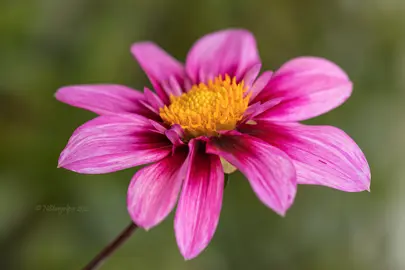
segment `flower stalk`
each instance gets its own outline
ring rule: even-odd
[[[99,268],[109,256],[127,240],[138,227],[135,223],[131,222],[120,234],[117,238],[115,238],[113,242],[112,242],[108,245],[95,257],[82,269],[84,270],[94,270]]]

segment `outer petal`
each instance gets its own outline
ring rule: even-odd
[[[137,172],[132,179],[128,190],[127,203],[128,210],[131,217],[134,222],[142,228],[149,229],[155,226],[159,223],[171,212],[175,205],[181,186],[184,176],[179,172],[188,154],[183,151],[178,151],[173,156],[169,156],[158,162],[142,169]]]
[[[287,153],[293,161],[297,171],[297,180],[299,184],[311,184],[322,185],[349,192],[353,192],[369,190],[370,184],[370,170],[364,154],[353,140],[341,130],[337,128],[329,126],[310,126],[298,124],[276,124],[263,121],[258,121],[256,126],[241,126],[241,130],[262,139]]]
[[[56,99],[67,104],[94,112],[100,115],[104,115],[122,113],[134,113],[143,114],[147,111],[140,101],[145,99],[142,93],[138,91],[125,86],[119,85],[100,84],[98,85],[80,85],[63,87],[58,90],[55,95]]]
[[[59,159],[59,166],[79,173],[94,174],[98,174],[111,172],[157,161],[163,158],[169,154],[171,150],[171,145],[165,135],[157,132],[153,126],[150,120],[138,115],[132,114],[118,115],[100,116],[86,123],[77,129],[73,134],[64,150],[62,152]]]
[[[273,75],[273,72],[271,71],[266,71],[261,75],[260,75],[254,83],[252,87],[252,88],[249,89],[250,94],[251,92],[250,102],[251,104],[254,103],[256,96],[259,95],[262,90],[266,87]]]
[[[259,102],[255,103],[250,105],[244,113],[243,118],[241,121],[243,123],[248,120],[254,119],[256,116],[279,104],[281,101],[281,99],[272,99],[268,101],[263,103]]]
[[[235,76],[240,80],[253,65],[260,64],[260,61],[254,36],[249,31],[238,29],[220,31],[206,35],[196,42],[188,54],[186,62],[186,69],[187,73],[194,83],[203,82],[207,82],[207,80],[219,75],[223,75],[227,74],[231,76]]]
[[[176,124],[169,127],[171,128],[167,130],[166,129],[165,134],[169,140],[170,140],[173,145],[173,150],[174,150],[178,147],[184,145],[183,141],[182,141],[185,135],[184,131],[180,125]]]
[[[271,208],[280,215],[284,215],[293,202],[296,192],[296,180],[295,169],[292,163],[286,154],[280,150],[256,138],[236,132],[227,132],[219,138],[215,138],[210,141],[207,146],[207,152],[219,155],[241,171],[246,176],[259,199],[267,206]]]
[[[215,155],[206,154],[203,143],[193,139],[190,143],[190,150],[188,158],[186,162],[186,178],[184,183],[175,218],[175,230],[177,242],[180,250],[185,259],[190,259],[196,257],[208,244],[213,236],[217,226],[219,219],[222,201],[224,182],[224,175],[221,163],[219,157]]]
[[[247,89],[251,89],[253,84],[257,77],[260,72],[261,66],[261,64],[257,64],[253,66],[244,74],[243,81],[244,81],[244,85]]]
[[[254,101],[265,101],[276,98],[282,98],[283,100],[279,105],[272,108],[258,118],[275,121],[298,121],[305,120],[320,115],[333,109],[341,104],[351,95],[352,89],[352,84],[345,72],[332,62],[321,58],[311,57],[300,57],[292,60],[283,65],[276,73],[265,88],[257,97]]]
[[[139,63],[147,75],[160,98],[166,103],[169,102],[169,97],[171,93],[176,96],[182,93],[181,87],[184,85],[185,72],[181,63],[168,54],[158,46],[151,42],[140,42],[132,45],[131,50],[132,53]]]
[[[145,101],[142,102],[143,105],[148,108],[153,112],[158,115],[159,115],[159,109],[163,107],[164,105],[163,101],[153,92],[149,89],[145,87],[144,90]]]
[[[164,126],[162,122],[160,122],[160,123],[153,120],[149,119],[149,123],[154,127],[154,132],[157,132],[163,134],[167,131],[167,128]]]

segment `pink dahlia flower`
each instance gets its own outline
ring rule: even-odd
[[[284,215],[293,202],[298,184],[310,184],[321,185],[349,192],[369,190],[370,172],[365,156],[353,140],[340,129],[329,126],[308,126],[297,122],[323,114],[342,104],[351,94],[352,84],[345,72],[331,61],[315,57],[301,57],[288,61],[275,72],[265,71],[259,76],[261,65],[254,37],[249,31],[232,29],[208,34],[195,43],[188,54],[184,66],[152,42],[135,43],[131,50],[152,83],[155,92],[145,88],[143,93],[121,85],[82,85],[63,87],[56,94],[57,99],[68,104],[95,112],[100,115],[81,126],[74,132],[60,156],[59,166],[78,173],[93,174],[107,173],[146,164],[152,164],[139,170],[133,177],[128,189],[127,205],[130,216],[137,225],[147,230],[160,223],[173,209],[178,201],[174,224],[176,239],[182,255],[187,259],[195,257],[207,246],[214,234],[219,220],[224,188],[224,174],[237,169],[244,174],[260,201],[280,215]]]

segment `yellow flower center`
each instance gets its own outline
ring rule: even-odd
[[[223,80],[221,76],[215,78],[214,81],[210,80],[207,84],[201,83],[192,87],[190,91],[179,96],[170,96],[171,105],[160,108],[160,115],[164,122],[170,125],[179,124],[185,131],[188,136],[195,137],[203,135],[210,136],[217,135],[219,130],[231,130],[235,128],[238,121],[242,119],[244,113],[248,106],[250,94],[245,95],[247,90],[244,86],[244,82],[237,83],[235,76],[232,80],[227,74]]]

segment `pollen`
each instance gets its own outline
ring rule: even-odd
[[[170,95],[170,105],[160,108],[160,115],[164,122],[170,125],[179,124],[185,131],[189,137],[208,136],[213,136],[218,135],[218,131],[223,130],[233,130],[242,118],[244,113],[248,106],[250,94],[248,94],[243,81],[237,83],[235,77],[231,79],[227,74],[224,79],[220,75],[206,84],[202,83],[193,86],[188,92],[178,96]]]

